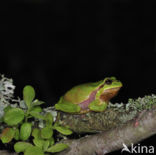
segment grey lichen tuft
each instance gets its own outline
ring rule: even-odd
[[[128,103],[125,104],[121,103],[114,103],[116,104],[109,103],[109,104],[108,108],[112,108],[122,112],[122,111],[126,111],[126,112],[134,110],[139,111],[150,109],[151,109],[154,104],[156,104],[156,95],[152,94],[152,95],[145,96],[141,98],[142,97],[140,97],[136,99],[128,99]]]
[[[4,75],[0,75],[0,99],[4,104],[7,103],[8,103],[8,101],[12,99],[14,97],[13,94],[14,96],[14,92],[15,86],[13,84],[13,80],[11,79],[7,79],[9,78],[4,77]]]
[[[43,109],[44,114],[45,113],[49,113],[48,112],[52,114],[50,115],[52,115],[55,122],[57,115],[57,111],[56,111],[54,106],[50,107],[48,107]]]
[[[153,105],[156,105],[156,95],[152,94],[151,96],[145,96],[141,98],[142,97],[140,97],[136,99],[128,99],[128,103],[125,104],[121,103],[116,103],[114,104],[110,103],[108,107],[109,108],[110,108],[120,113],[118,116],[118,119],[123,122],[123,123],[128,121],[129,120],[133,119],[133,118],[138,115],[136,114],[144,110],[148,110],[152,108]]]
[[[5,76],[0,74],[0,118],[2,117],[4,113],[3,110],[12,100],[14,96],[14,92],[15,86],[13,84],[13,80],[8,78],[4,77]]]
[[[156,95],[152,94],[151,96],[145,96],[142,98],[140,97],[135,100],[133,99],[129,99],[127,104],[127,108],[130,109],[130,108],[135,109],[138,111],[147,110],[152,108],[152,106],[156,104]]]

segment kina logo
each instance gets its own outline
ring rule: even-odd
[[[136,153],[143,154],[154,154],[155,151],[154,148],[155,150],[154,146],[141,146],[140,144],[134,145],[132,142],[129,148],[128,147],[125,143],[121,144],[123,145],[123,150],[122,148],[121,153],[125,151],[126,152],[133,153],[138,154]]]

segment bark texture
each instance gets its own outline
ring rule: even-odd
[[[132,143],[136,143],[156,133],[156,106],[152,106],[154,107],[150,110],[145,110],[139,113],[138,116],[134,119],[129,121],[124,124],[120,125],[117,127],[97,134],[84,137],[77,140],[65,140],[64,142],[69,144],[70,148],[67,150],[60,153],[58,154],[61,155],[65,155],[63,154],[70,155],[74,155],[72,154],[79,155],[84,155],[82,154],[89,155],[97,155],[95,154],[101,155],[123,148],[123,143],[124,143],[128,146]]]

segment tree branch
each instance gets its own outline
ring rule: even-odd
[[[77,140],[65,140],[64,142],[69,144],[70,148],[71,149],[66,150],[58,154],[61,155],[65,155],[63,154],[70,155],[74,155],[72,154],[81,155],[83,154],[88,155],[96,155],[94,154],[102,155],[124,147],[121,145],[124,143],[128,146],[132,143],[136,143],[156,133],[156,106],[153,106],[153,109],[149,110],[145,110],[139,114],[137,118],[129,121],[125,124],[120,125],[116,128],[105,131],[98,134],[88,136],[81,138]]]
[[[67,126],[75,132],[78,133],[93,133],[102,131],[106,131],[122,125],[138,116],[140,112],[146,110],[151,109],[152,105],[154,105],[156,102],[156,96],[154,95],[150,96],[146,96],[142,98],[139,98],[135,100],[131,99],[129,99],[127,104],[120,103],[112,104],[110,103],[107,109],[103,112],[90,112],[86,114],[76,115],[60,112],[58,113],[57,117],[57,121],[60,125]]]
[[[74,154],[79,155],[84,154],[88,155],[92,155],[96,154],[101,155],[123,148],[123,142],[128,146],[132,143],[136,143],[156,133],[156,95],[146,96],[143,98],[139,98],[135,100],[130,99],[126,105],[119,104],[111,105],[105,112],[101,113],[90,113],[86,115],[71,115],[63,113],[60,113],[57,121],[61,124],[68,126],[73,130],[78,133],[89,132],[93,132],[98,131],[100,133],[84,137],[77,140],[73,140],[67,139],[62,142],[69,144],[70,147],[71,148],[58,154],[63,155],[63,154],[70,155]]]
[[[67,126],[75,132],[78,133],[95,133],[97,134],[88,135],[84,137],[77,139],[67,139],[60,142],[63,142],[69,144],[70,148],[57,154],[62,155],[74,155],[72,154],[79,155],[85,154],[88,155],[101,155],[123,148],[123,143],[128,146],[132,143],[136,143],[156,133],[156,98],[155,94],[150,96],[144,96],[146,97],[135,99],[137,100],[130,99],[127,104],[110,104],[104,112],[100,113],[91,112],[83,115],[76,115],[59,112],[57,117],[57,121],[59,124]],[[53,109],[51,106],[51,112]]]

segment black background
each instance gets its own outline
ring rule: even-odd
[[[0,26],[0,73],[5,75],[6,77],[13,78],[16,86],[15,95],[21,97],[23,87],[27,84],[33,85],[37,93],[37,98],[45,101],[49,106],[57,102],[58,98],[74,85],[80,84],[86,82],[93,82],[103,79],[107,76],[114,76],[123,82],[124,86],[117,97],[112,101],[126,103],[128,98],[133,98],[142,97],[156,92],[156,78],[155,69],[156,51],[155,28],[155,8],[154,1],[141,1],[124,0],[102,1],[98,0],[92,2],[87,0],[73,1],[66,0],[48,1],[24,1],[12,2],[6,1],[0,4],[1,17]],[[155,135],[140,144],[149,146],[154,144]]]

